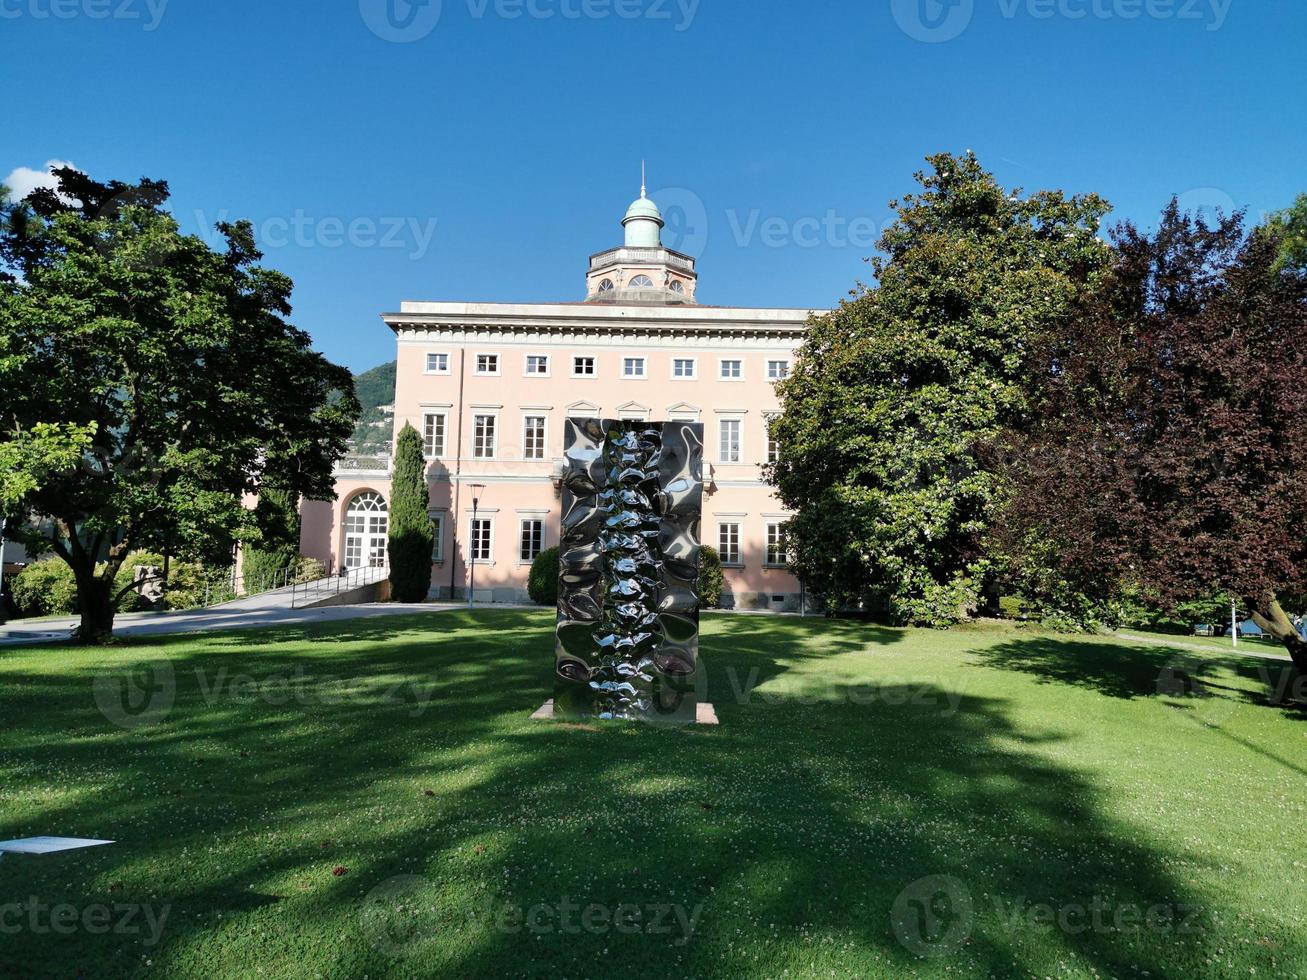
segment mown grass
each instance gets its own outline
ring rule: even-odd
[[[34,647],[0,652],[0,839],[46,834],[116,838],[119,844],[76,854],[0,861],[0,977],[781,976],[1307,976],[1307,889],[1300,833],[1307,815],[1307,721],[1277,663],[1115,640],[1062,638],[990,624],[941,633],[836,622],[745,616],[705,616],[702,654],[722,726],[676,730],[611,724],[568,726],[527,720],[551,692],[551,615],[520,610],[487,610],[154,640],[102,651]],[[36,908],[71,907],[57,930]],[[139,696],[124,700],[127,670]]]

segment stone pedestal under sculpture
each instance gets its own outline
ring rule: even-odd
[[[556,659],[555,718],[608,718],[694,724],[702,672],[698,660],[700,523],[702,502],[703,429],[699,423],[657,423],[604,419],[569,419],[566,424]]]

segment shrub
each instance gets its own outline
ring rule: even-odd
[[[999,598],[999,609],[1002,617],[1010,620],[1023,621],[1028,618],[1028,608],[1024,599],[1016,595],[1006,595]]]
[[[198,564],[171,559],[168,564],[168,577],[164,605],[165,609],[185,609],[198,607],[203,603],[205,574],[203,569]],[[162,569],[166,566],[163,556],[156,553],[141,551],[130,554],[123,564],[115,578],[114,587],[115,594],[133,584],[136,568],[143,566]],[[117,609],[120,613],[141,610],[145,605],[138,591],[130,590],[123,593],[118,600]]]
[[[701,608],[715,608],[719,605],[724,587],[724,575],[719,553],[712,546],[703,545],[700,552],[700,575],[699,592]]]
[[[298,549],[300,528],[296,499],[289,492],[270,485],[261,488],[255,510],[258,537],[242,549],[242,566],[243,584],[246,594],[251,595],[281,587],[288,582],[287,570],[295,568],[299,559]]]
[[[558,586],[560,549],[555,547],[541,552],[532,563],[528,581],[528,592],[532,601],[543,606],[556,606],[558,599]]]
[[[72,614],[77,612],[77,587],[71,567],[60,558],[48,558],[29,565],[11,580],[12,599],[21,614],[28,617]]]
[[[326,566],[321,560],[307,556],[301,555],[297,558],[294,582],[300,584],[314,581],[326,577],[327,573]]]
[[[296,550],[278,548],[266,551],[249,547],[243,551],[241,568],[245,593],[252,595],[280,587],[286,582],[285,571],[296,564],[297,556]]]
[[[430,593],[432,574],[433,526],[429,511],[429,493],[426,477],[426,463],[422,438],[412,424],[406,424],[398,436],[391,490],[388,550],[390,569],[391,597],[398,602],[419,602],[425,600]]]

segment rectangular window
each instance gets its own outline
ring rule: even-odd
[[[478,518],[471,521],[470,546],[470,554],[473,561],[488,562],[492,560],[492,549],[493,523],[491,518]]]
[[[742,462],[741,439],[742,422],[738,419],[721,419],[719,428],[720,442],[719,463],[738,463]]]
[[[719,551],[721,562],[725,565],[740,565],[740,523],[730,522],[719,524]]]
[[[742,379],[742,361],[737,359],[723,359],[720,363],[720,377],[724,380],[738,380]]]
[[[520,544],[519,557],[521,561],[532,561],[543,551],[543,530],[544,522],[539,519],[522,519],[520,523]]]
[[[696,375],[696,361],[692,358],[673,358],[673,366],[672,377],[676,379],[694,379]]]
[[[788,550],[786,524],[782,523],[768,523],[767,528],[766,564],[770,566],[785,566],[788,562]]]
[[[623,376],[627,378],[641,378],[645,377],[645,372],[646,362],[644,357],[628,357],[624,359],[624,365]]]
[[[446,435],[446,413],[426,413],[424,416],[423,429],[426,459],[438,459],[445,457]]]
[[[546,355],[528,355],[526,359],[526,374],[529,376],[549,376],[549,357]]]
[[[428,353],[426,356],[426,373],[431,374],[448,374],[450,355],[447,353]]]
[[[766,419],[767,431],[767,454],[766,458],[768,463],[776,463],[779,459],[779,442],[773,432],[772,427],[775,421],[775,416],[771,416]]]
[[[768,360],[768,378],[773,381],[782,380],[788,377],[790,372],[790,362],[787,360]]]
[[[432,559],[433,563],[444,561],[444,537],[445,515],[440,513],[434,513],[430,515],[432,526],[433,538]]]
[[[596,358],[592,356],[575,356],[573,359],[573,376],[578,377],[593,377],[597,374],[596,367]]]
[[[494,459],[496,454],[496,439],[497,417],[493,415],[475,415],[474,420],[474,435],[473,456],[477,459]]]
[[[545,460],[546,444],[546,417],[534,415],[524,416],[523,427],[523,458],[529,460]]]
[[[498,354],[478,354],[476,360],[476,374],[481,375],[498,375],[500,372],[500,363]]]

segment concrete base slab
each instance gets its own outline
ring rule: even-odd
[[[713,704],[699,703],[696,707],[696,717],[695,724],[716,726],[720,723]],[[554,716],[554,702],[551,698],[543,704],[539,709],[530,716],[532,720],[552,720]]]

